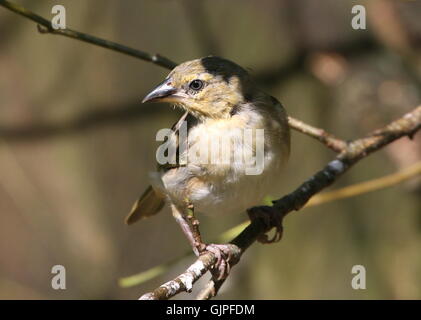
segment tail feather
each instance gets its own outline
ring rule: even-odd
[[[126,217],[125,222],[129,225],[139,220],[153,215],[159,212],[163,207],[165,203],[164,198],[159,195],[155,192],[150,185],[142,195],[136,202],[133,206],[128,216]]]

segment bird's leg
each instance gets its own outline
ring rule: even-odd
[[[283,231],[283,219],[284,215],[280,213],[276,207],[272,206],[259,206],[257,207],[253,207],[247,210],[248,215],[251,220],[260,219],[264,223],[266,232],[270,231],[274,226],[275,230],[275,234],[270,240],[266,234],[262,234],[257,240],[262,243],[267,244],[277,242],[281,240]]]
[[[176,205],[172,204],[171,207],[173,215],[176,221],[180,226],[183,232],[186,236],[196,256],[199,256],[202,251],[204,250],[205,246],[202,241],[198,226],[198,221],[194,217],[194,212],[192,217],[192,213],[188,211],[192,209],[183,210],[178,208]],[[197,222],[196,224],[195,219]]]
[[[228,276],[230,269],[229,261],[233,260],[230,246],[225,244],[205,244],[202,240],[199,228],[199,222],[194,213],[194,208],[192,204],[188,203],[185,210],[180,209],[174,205],[171,206],[173,215],[191,244],[194,253],[198,256],[207,251],[213,253],[217,259],[212,271],[213,276],[218,280],[224,279]]]
[[[194,240],[194,248],[196,248],[199,254],[204,251],[204,250],[206,246],[203,242],[201,236],[199,228],[199,220],[195,217],[194,210],[194,206],[190,203],[188,202],[186,206],[187,210],[187,218],[191,226],[193,238]]]

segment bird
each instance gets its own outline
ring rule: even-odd
[[[158,161],[157,170],[150,173],[151,184],[135,203],[126,219],[126,224],[131,224],[139,220],[157,214],[167,202],[170,206],[174,217],[188,239],[195,254],[199,255],[207,251],[213,252],[217,258],[216,268],[220,278],[226,278],[230,256],[227,246],[223,244],[205,244],[201,239],[196,212],[218,217],[231,213],[239,213],[247,211],[252,219],[253,208],[262,203],[265,196],[276,193],[283,182],[282,173],[290,153],[290,134],[286,110],[277,99],[261,90],[247,70],[230,60],[215,56],[208,56],[182,63],[175,67],[161,83],[145,96],[142,103],[166,102],[182,109],[184,113],[180,119],[172,128],[165,143],[168,150],[173,150],[172,161]],[[268,209],[267,215],[275,214]],[[212,143],[218,147],[211,149]]]

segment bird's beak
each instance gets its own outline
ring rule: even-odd
[[[171,98],[173,94],[174,94],[178,91],[171,85],[171,81],[168,79],[166,79],[147,95],[142,101],[142,103],[169,100],[168,98]]]

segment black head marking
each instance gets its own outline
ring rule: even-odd
[[[253,94],[254,83],[247,71],[240,66],[233,62],[229,60],[219,57],[213,56],[209,56],[201,59],[201,63],[206,72],[215,76],[220,76],[228,85],[232,77],[237,77],[240,83],[240,89],[246,101],[252,100]]]
[[[209,73],[216,76],[221,76],[225,82],[229,83],[231,77],[236,76],[241,80],[249,77],[247,71],[238,65],[231,61],[220,57],[213,56],[209,56],[201,59],[201,63],[205,70]]]

